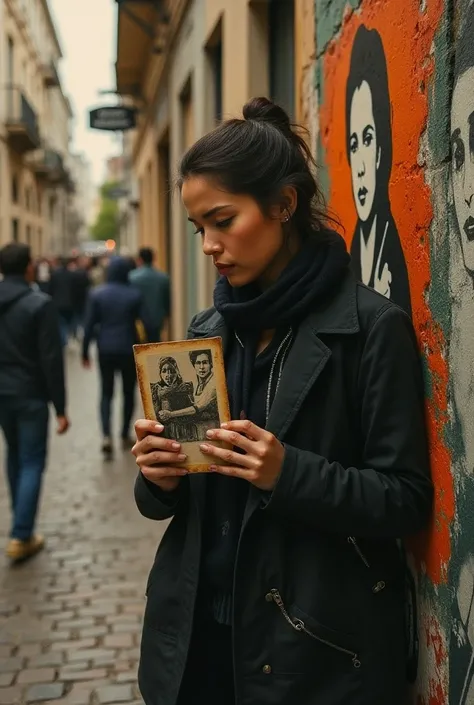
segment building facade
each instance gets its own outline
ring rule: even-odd
[[[67,221],[67,249],[71,250],[79,246],[90,239],[90,229],[92,222],[94,188],[92,182],[90,165],[83,153],[70,153],[66,161],[66,167],[70,173],[74,188],[70,190],[69,197]]]
[[[416,586],[419,639],[418,673],[411,700],[422,705],[471,705],[474,701],[474,145],[474,0],[314,0],[310,1],[194,0],[174,3],[155,40],[150,37],[137,54],[132,51],[139,29],[120,14],[117,68],[118,91],[134,95],[142,115],[134,137],[133,168],[138,180],[139,241],[157,246],[163,266],[172,272],[174,297],[172,337],[181,337],[192,311],[209,303],[213,278],[187,229],[177,193],[167,190],[177,161],[185,148],[222,116],[237,115],[248,96],[262,93],[276,98],[310,129],[312,148],[319,164],[318,177],[325,190],[331,211],[340,218],[356,270],[363,281],[406,308],[414,322],[424,363],[431,462],[435,493],[433,519],[427,531],[407,543]],[[155,16],[142,5],[143,19],[153,24]],[[394,247],[403,255],[394,261],[387,252]]]
[[[171,274],[173,299],[171,333],[176,339],[183,336],[188,322],[194,313],[210,304],[215,278],[212,263],[202,255],[200,241],[187,221],[178,193],[174,186],[176,167],[185,149],[224,117],[239,115],[245,102],[254,95],[269,95],[286,107],[295,118],[309,126],[314,116],[308,112],[308,84],[314,68],[314,9],[312,0],[257,0],[183,0],[135,3],[131,0],[120,0],[118,13],[117,88],[123,99],[134,104],[138,111],[138,127],[126,138],[131,168],[131,202],[133,206],[135,241],[137,245],[151,245],[157,252],[158,265]]]
[[[61,58],[61,50],[46,0],[0,0],[0,243],[19,241],[29,243],[34,254],[63,254],[67,248],[68,214],[70,196],[74,187],[67,165],[72,114],[70,103],[63,92],[58,71],[58,64]]]

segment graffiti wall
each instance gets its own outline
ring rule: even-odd
[[[319,120],[319,161],[331,211],[339,218],[351,253],[354,271],[361,280],[400,305],[412,316],[424,358],[433,478],[436,490],[434,514],[429,531],[411,541],[409,548],[417,592],[420,651],[413,701],[425,705],[474,705],[474,0],[315,0],[317,51],[316,86]]]

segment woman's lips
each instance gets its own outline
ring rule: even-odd
[[[466,235],[469,242],[470,242],[474,241],[474,217],[470,216],[466,221],[464,225],[464,231]]]
[[[365,187],[361,187],[358,191],[358,197],[359,201],[362,206],[365,204],[366,198],[368,191]]]
[[[226,265],[217,263],[216,265],[215,265],[221,275],[226,276],[231,272],[235,265]]]

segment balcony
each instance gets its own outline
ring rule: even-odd
[[[9,143],[14,150],[21,154],[37,149],[40,145],[40,138],[37,115],[33,108],[20,88],[13,86],[6,87],[6,106],[7,110],[6,125],[6,129]]]
[[[60,80],[58,72],[55,63],[52,61],[42,65],[42,69],[44,85],[48,88],[60,87]]]
[[[62,156],[54,150],[45,147],[32,152],[25,157],[25,162],[38,176],[51,184],[61,184],[65,185],[67,181],[67,172],[64,165]]]

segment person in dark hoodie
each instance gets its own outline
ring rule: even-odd
[[[140,292],[129,284],[128,277],[131,265],[127,259],[120,257],[111,259],[107,272],[107,282],[94,289],[89,296],[85,321],[83,344],[83,364],[86,368],[90,367],[89,349],[92,339],[96,337],[101,384],[100,414],[103,434],[102,451],[106,457],[111,455],[113,448],[111,437],[111,409],[114,392],[114,381],[116,372],[120,372],[122,377],[123,393],[122,445],[125,450],[134,444],[129,438],[129,430],[134,407],[136,373],[133,352],[133,344],[137,342],[136,329],[136,320],[141,320],[148,335],[150,328],[147,312]]]
[[[44,538],[33,533],[46,461],[49,417],[48,402],[53,402],[58,420],[57,433],[64,434],[70,425],[66,412],[66,399],[62,349],[58,314],[50,295],[31,289],[35,274],[29,247],[25,244],[11,243],[0,249],[0,269],[4,278],[0,285],[0,423],[6,441],[7,451],[6,467],[13,517],[10,539],[6,549],[7,556],[14,561],[23,560],[33,555],[44,547]]]

